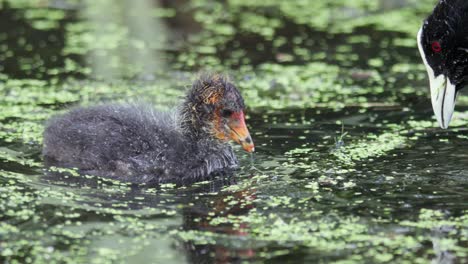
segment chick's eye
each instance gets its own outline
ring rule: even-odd
[[[231,110],[226,109],[222,110],[222,116],[225,117],[230,117],[233,113],[233,111]]]
[[[442,51],[442,48],[440,42],[436,41],[432,42],[431,46],[432,50],[436,53],[438,53]]]

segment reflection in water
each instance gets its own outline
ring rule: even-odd
[[[436,264],[448,264],[455,263],[455,259],[456,259],[455,255],[446,249],[443,244],[445,242],[442,240],[447,239],[447,234],[451,231],[453,231],[453,227],[448,226],[444,226],[442,227],[434,228],[432,231],[432,236],[433,234],[432,240],[433,248],[435,255],[436,256],[432,259],[431,263]]]
[[[231,223],[217,224],[213,224],[211,220],[217,218],[222,218],[226,217],[233,218],[239,217],[249,214],[247,213],[255,207],[252,202],[256,197],[256,189],[245,189],[236,192],[217,195],[214,199],[209,199],[201,203],[196,203],[193,207],[185,208],[183,212],[183,226],[184,230],[193,230],[206,231],[217,234],[224,234],[236,239],[242,241],[243,237],[248,238],[248,222],[241,222],[236,225]],[[205,245],[198,245],[192,242],[187,242],[185,246],[191,263],[229,263],[238,262],[247,259],[254,259],[256,254],[255,250],[247,246],[247,245],[229,248],[223,244]]]
[[[152,187],[146,186],[128,185],[125,191],[110,191],[111,183],[97,177],[72,176],[69,172],[58,172],[48,171],[41,179],[41,185],[53,186],[76,193],[80,193],[80,199],[73,206],[79,208],[107,212],[99,217],[100,221],[107,221],[122,214],[142,215],[150,219],[160,217],[157,212],[175,207],[179,205],[184,205],[181,212],[181,230],[195,230],[212,232],[218,234],[224,234],[241,239],[249,235],[246,231],[249,227],[247,222],[240,222],[238,226],[233,224],[212,224],[211,219],[222,217],[240,217],[246,215],[254,208],[253,201],[256,197],[256,189],[254,188],[231,192],[222,192],[223,188],[237,184],[236,177],[220,177],[206,183],[179,189],[169,190],[161,190],[160,186]],[[183,247],[187,255],[187,259],[192,263],[230,263],[255,257],[255,250],[248,247],[230,248],[224,245],[198,245],[191,242],[185,242]],[[115,215],[108,213],[115,209]],[[90,190],[90,192],[83,192],[83,190]]]
[[[155,17],[155,8],[157,8],[157,2],[149,0],[131,1],[133,0],[113,1],[109,0],[99,1],[90,0],[85,2],[85,7],[78,10],[89,24],[91,30],[86,39],[87,48],[90,52],[88,55],[88,61],[91,65],[93,74],[97,77],[109,80],[132,76],[132,73],[138,73],[140,78],[152,80],[154,72],[163,72],[165,67],[164,55],[161,51],[166,40],[166,30],[161,20]]]

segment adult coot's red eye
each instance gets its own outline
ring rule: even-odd
[[[442,49],[441,45],[439,41],[433,41],[431,45],[432,49],[435,53],[438,53],[442,51]]]

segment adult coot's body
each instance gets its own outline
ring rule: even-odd
[[[468,0],[440,0],[431,14],[424,22],[418,34],[417,40],[420,53],[426,66],[429,77],[433,109],[439,123],[442,128],[447,128],[450,122],[454,110],[457,93],[464,87],[468,85]]]
[[[224,77],[219,75],[208,75],[201,78],[194,83],[180,108],[174,114],[158,112],[147,106],[110,104],[86,108],[78,108],[51,120],[45,129],[43,154],[47,164],[78,168],[83,172],[137,183],[152,182],[191,182],[204,179],[212,173],[221,172],[238,167],[238,162],[227,141],[231,139],[241,144],[246,151],[251,152],[255,149],[244,120],[244,102],[237,88]]]

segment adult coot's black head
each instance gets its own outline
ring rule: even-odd
[[[429,76],[432,104],[434,112],[439,123],[442,128],[447,128],[450,122],[454,110],[457,94],[462,88],[468,84],[468,0],[441,0],[436,6],[432,13],[424,22],[417,36],[417,40],[420,53],[426,67]]]
[[[202,77],[193,84],[182,107],[181,119],[182,127],[185,130],[185,134],[191,137],[204,138],[211,136],[223,141],[227,141],[231,139],[242,145],[243,149],[249,152],[254,152],[254,145],[245,123],[244,111],[245,107],[243,99],[236,87],[225,77],[221,75],[207,75]]]

